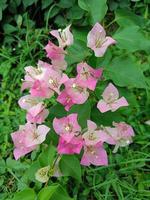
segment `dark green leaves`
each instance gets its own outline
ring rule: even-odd
[[[72,199],[71,199],[63,188],[63,187],[57,184],[53,185],[43,188],[39,193],[38,196],[38,200],[74,200]]]
[[[76,179],[80,182],[81,182],[81,166],[79,160],[76,156],[72,155],[63,155],[63,157],[61,158],[59,166],[60,166],[61,171],[64,176],[70,176]]]
[[[90,22],[92,25],[96,23],[97,22],[101,22],[101,21],[104,17],[107,11],[107,7],[106,0],[78,0],[78,3],[80,7],[84,10],[88,11],[90,16]]]
[[[140,68],[139,64],[135,61],[134,57],[120,56],[118,57],[113,59],[113,60],[109,65],[109,66],[106,70],[106,76],[107,78],[112,80],[115,84],[122,87],[124,86],[129,87],[142,88],[146,88],[145,78],[141,69]]]

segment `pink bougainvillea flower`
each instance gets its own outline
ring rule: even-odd
[[[57,46],[50,41],[49,41],[47,45],[46,44],[45,49],[47,54],[48,55],[46,56],[52,60],[64,60],[65,54],[66,53],[63,49],[63,48]]]
[[[124,122],[117,123],[113,122],[114,127],[104,127],[102,132],[101,135],[101,141],[105,142],[109,144],[115,145],[114,153],[117,152],[117,151],[120,146],[123,147],[128,145],[132,142],[132,138],[134,135],[134,131],[132,127]]]
[[[106,152],[103,147],[102,143],[100,142],[95,145],[93,146],[85,146],[84,148],[84,152],[81,160],[81,164],[87,166],[89,166],[91,164],[98,166],[103,165],[108,165],[107,153]]]
[[[36,149],[37,146],[35,145],[28,147],[25,145],[25,139],[27,135],[26,129],[26,125],[24,126],[20,126],[19,130],[15,132],[12,133],[11,136],[15,146],[14,152],[13,153],[16,160],[17,160],[21,157],[29,153],[35,149]]]
[[[52,35],[56,38],[57,38],[58,42],[60,47],[65,48],[63,47],[69,46],[73,44],[73,36],[71,32],[70,31],[70,27],[72,25],[67,26],[65,29],[61,30],[62,29],[57,30],[53,30],[49,33]]]
[[[49,69],[47,75],[45,77],[45,81],[48,85],[48,89],[49,88],[59,94],[60,93],[60,89],[61,85],[67,81],[69,79],[67,75],[63,73],[57,71],[53,69]]]
[[[80,85],[81,86],[89,88],[89,89],[94,91],[98,80],[101,77],[102,73],[102,69],[94,69],[87,64],[88,63],[82,62],[77,65],[77,70],[78,74],[77,78]]]
[[[68,94],[66,90],[63,90],[60,94],[57,99],[58,102],[65,106],[65,110],[68,111],[69,111],[71,107],[75,104],[72,100],[71,96]]]
[[[37,68],[30,66],[25,67],[25,73],[26,71],[25,78],[23,81],[22,87],[21,90],[23,91],[24,89],[31,88],[36,80],[42,81],[44,80],[44,76],[47,74],[47,70],[50,68],[51,68],[53,67],[49,64],[40,60],[39,59],[37,66]]]
[[[59,154],[79,154],[82,148],[83,144],[83,140],[81,136],[77,136],[79,137],[72,137],[72,139],[68,142],[62,137],[59,138],[59,143],[57,149]]]
[[[30,96],[32,95],[26,95],[22,97],[21,97],[18,102],[19,106],[23,109],[27,110],[34,106],[38,104],[42,99],[35,97]]]
[[[38,104],[34,106],[29,109],[26,117],[28,122],[41,124],[42,123],[44,122],[47,117],[49,113],[48,109],[45,109],[45,107],[43,103],[44,102],[42,102],[38,103]]]
[[[87,88],[79,86],[81,85],[79,84],[77,79],[73,78],[72,78],[70,79],[64,83],[65,87],[65,91],[64,89],[60,94],[57,99],[57,101],[64,105],[66,110],[69,111],[69,109],[70,109],[72,105],[77,104],[83,104],[88,98],[89,94],[87,90]]]
[[[47,83],[43,80],[39,81],[41,80],[38,80],[34,81],[34,82],[30,90],[31,95],[35,97],[48,98],[49,98],[54,95],[54,91],[50,89]]]
[[[96,57],[102,57],[106,51],[108,47],[109,46],[116,43],[116,42],[113,38],[109,37],[106,37],[106,33],[103,27],[98,23],[97,22],[88,34],[87,39],[87,46],[93,50],[95,54]]]
[[[69,80],[64,83],[65,87],[65,89],[67,92],[71,97],[72,101],[76,104],[82,104],[88,99],[89,93],[87,90],[87,88],[85,87],[80,86],[80,83],[79,83],[77,78],[70,78]]]
[[[72,114],[71,114],[65,117],[61,118],[55,118],[53,121],[53,127],[56,133],[62,137],[62,138],[68,142],[76,135],[78,135],[81,130],[81,128],[78,123],[77,119],[77,115],[78,114],[74,113]]]
[[[87,132],[85,132],[82,136],[85,142],[85,145],[89,146],[93,145],[92,146],[97,144],[97,143],[101,141],[100,132],[99,130],[95,130],[97,129],[97,125],[93,122],[91,120],[87,120],[87,124],[88,128]]]
[[[114,85],[110,83],[105,89],[102,95],[103,99],[98,102],[97,107],[102,113],[106,112],[110,110],[113,112],[117,110],[117,109],[121,107],[128,106],[128,104],[127,100],[123,97],[119,98],[119,93],[117,89]]]
[[[67,62],[64,60],[52,60],[51,63],[52,61],[52,65],[55,70],[60,71],[66,70],[67,66]]]
[[[25,142],[24,140],[26,147],[30,147],[34,145],[37,145],[43,143],[46,138],[47,133],[50,131],[50,128],[45,125],[41,125],[37,126],[34,124],[27,123],[26,125],[26,129],[25,130],[27,134],[25,138]]]

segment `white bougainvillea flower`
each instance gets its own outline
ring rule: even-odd
[[[93,50],[95,54],[96,57],[102,57],[106,51],[108,47],[109,46],[116,43],[116,42],[113,38],[106,36],[106,33],[103,27],[98,23],[96,23],[88,34],[87,39],[87,46]]]
[[[48,175],[50,168],[50,166],[46,166],[46,167],[41,168],[36,172],[35,176],[36,180],[37,180],[42,183],[44,183],[48,181],[49,179],[49,175]]]
[[[97,107],[102,113],[106,112],[110,110],[113,112],[117,110],[117,109],[121,107],[128,106],[128,104],[127,100],[123,97],[119,98],[119,93],[116,87],[111,83],[109,83],[109,84],[105,89],[102,95],[103,99],[102,99],[98,102]]]
[[[71,32],[70,31],[70,26],[72,25],[67,26],[65,29],[62,30],[60,29],[56,30],[53,30],[49,33],[52,35],[56,38],[57,38],[58,42],[60,47],[65,48],[63,47],[69,46],[73,44],[73,36]]]

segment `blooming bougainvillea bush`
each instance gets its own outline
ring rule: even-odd
[[[74,76],[69,76],[67,70],[69,67],[65,58],[68,53],[68,47],[74,44],[74,39],[70,25],[63,30],[53,30],[49,33],[56,39],[54,42],[48,40],[48,44],[44,47],[48,60],[47,62],[39,60],[36,67],[30,66],[25,67],[25,76],[22,82],[22,91],[28,91],[28,93],[20,98],[18,102],[20,107],[26,111],[26,124],[20,125],[19,130],[11,134],[14,145],[14,157],[16,160],[38,149],[40,145],[50,146],[48,155],[45,151],[50,160],[49,164],[38,168],[35,174],[35,178],[40,182],[44,183],[48,183],[49,179],[54,176],[57,177],[69,174],[64,163],[67,162],[74,169],[74,162],[76,162],[76,158],[80,160],[80,164],[84,166],[94,165],[97,166],[109,165],[108,158],[109,156],[105,148],[105,143],[109,144],[108,148],[113,149],[113,153],[117,152],[118,148],[126,146],[130,144],[134,135],[133,129],[130,125],[123,121],[117,122],[113,121],[112,126],[97,125],[90,117],[86,118],[84,116],[88,110],[84,110],[80,117],[86,126],[83,127],[83,124],[79,123],[79,113],[70,109],[75,105],[80,105],[79,109],[82,109],[86,102],[90,99],[98,84],[105,81],[105,77],[103,74],[103,66],[99,66],[96,68],[88,63],[89,56],[81,62],[76,64]],[[111,82],[107,82],[103,91],[99,94],[99,98],[94,102],[99,113],[114,112],[122,107],[129,106],[128,102],[125,97],[120,95],[116,86]],[[112,38],[106,35],[104,28],[98,23],[96,23],[89,32],[87,36],[87,46],[91,52],[93,51],[95,57],[103,57],[109,47],[117,42]],[[57,103],[67,111],[64,117],[58,117],[57,109],[53,111],[54,117],[51,124],[48,119],[51,114],[51,106],[57,105]],[[70,162],[71,156],[76,154],[80,155],[77,157],[73,156],[73,162]],[[51,133],[56,140],[50,139]],[[78,50],[74,53],[78,54]],[[69,157],[62,155],[70,155]]]
[[[96,23],[87,34],[87,48],[89,48],[89,54],[83,58],[81,62],[77,62],[72,66],[71,61],[73,56],[79,57],[84,52],[77,51],[70,55],[70,49],[76,39],[71,32],[71,25],[67,26],[64,30],[53,30],[49,33],[53,36],[54,41],[50,40],[44,49],[47,57],[46,61],[41,60],[37,61],[37,66],[29,66],[25,67],[25,75],[22,81],[22,85],[21,89],[24,94],[18,101],[20,107],[26,111],[26,124],[20,125],[19,129],[11,134],[14,145],[13,157],[17,160],[24,156],[28,156],[30,159],[31,152],[36,152],[37,159],[39,163],[34,174],[36,180],[47,185],[51,177],[72,176],[80,181],[81,177],[80,165],[86,167],[92,165],[98,166],[109,165],[109,155],[107,152],[108,149],[115,153],[121,148],[129,145],[132,141],[134,134],[134,130],[130,125],[123,121],[113,121],[111,126],[107,126],[102,124],[98,124],[94,121],[101,121],[101,118],[93,120],[88,113],[88,106],[92,106],[102,115],[107,112],[115,112],[123,107],[129,106],[127,99],[119,93],[118,89],[112,81],[106,81],[104,73],[106,69],[102,66],[91,65],[91,59],[101,58],[105,56],[107,49],[118,42],[111,37],[107,36],[106,32],[101,24]],[[98,96],[93,96],[94,92],[102,82],[105,86]]]

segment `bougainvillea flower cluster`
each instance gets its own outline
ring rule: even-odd
[[[103,70],[102,68],[96,68],[83,61],[76,65],[76,77],[69,77],[65,72],[67,65],[65,58],[67,51],[67,47],[73,44],[74,40],[73,35],[70,30],[70,25],[63,30],[53,30],[49,33],[58,40],[59,47],[51,41],[45,46],[46,56],[50,59],[49,63],[39,60],[36,66],[31,66],[25,67],[25,76],[22,84],[21,91],[28,90],[30,93],[20,98],[18,103],[22,109],[26,110],[26,118],[27,122],[24,126],[20,126],[19,130],[11,134],[15,146],[14,153],[15,159],[18,159],[36,149],[38,145],[44,142],[48,133],[51,129],[43,124],[50,114],[46,104],[45,99],[48,99],[54,96],[56,101],[63,105],[66,111],[69,111],[72,106],[76,104],[84,104],[96,88],[98,81],[101,81]],[[134,135],[132,127],[124,122],[113,122],[112,127],[97,126],[97,124],[89,119],[87,121],[87,128],[82,129],[79,123],[78,114],[75,112],[61,118],[54,118],[52,125],[55,132],[59,137],[58,142],[57,151],[59,155],[66,154],[81,154],[81,164],[88,166],[92,164],[97,166],[108,164],[107,152],[104,148],[104,143],[114,145],[114,153],[120,148],[130,144]],[[109,46],[116,43],[114,39],[106,36],[106,33],[103,27],[97,22],[87,36],[87,45],[94,53],[96,57],[102,57]],[[119,90],[110,82],[102,94],[102,98],[99,98],[99,102],[97,103],[97,107],[101,113],[109,111],[115,111],[121,107],[128,106],[128,103],[125,97],[119,97]],[[36,175],[37,179],[42,182],[47,182],[50,166],[44,166]],[[55,175],[57,176],[61,175],[58,159],[54,167]],[[44,172],[45,174],[45,179],[40,175]]]

